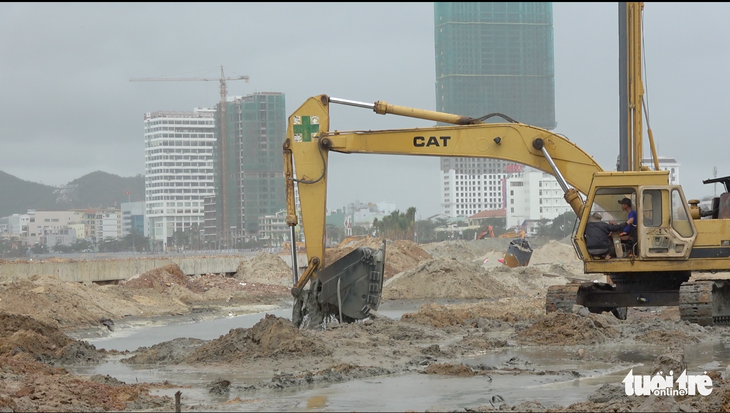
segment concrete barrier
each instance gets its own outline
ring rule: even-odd
[[[64,281],[89,283],[125,280],[157,268],[176,263],[186,275],[197,275],[209,273],[235,273],[240,263],[251,259],[253,256],[217,256],[215,257],[183,257],[126,259],[118,260],[89,260],[69,262],[38,262],[28,261],[0,264],[0,279],[7,279],[28,278],[34,275],[54,275]],[[296,257],[300,267],[307,264],[306,254],[301,254]],[[291,255],[284,255],[280,257],[291,267]]]

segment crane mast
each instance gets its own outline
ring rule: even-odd
[[[619,7],[619,86],[620,117],[619,156],[618,171],[638,171],[648,169],[642,166],[643,154],[643,121],[645,100],[644,96],[645,92],[642,77],[642,34],[643,2],[620,2]],[[648,127],[648,137],[655,170],[659,170],[658,161],[652,131]]]

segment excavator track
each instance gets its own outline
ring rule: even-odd
[[[581,285],[582,284],[572,283],[570,284],[549,286],[546,296],[546,313],[561,311],[568,312],[572,311],[573,305],[577,304],[578,291]]]
[[[700,280],[696,281],[683,283],[680,287],[679,300],[679,309],[681,319],[686,321],[704,326],[721,325],[730,325],[730,280]]]

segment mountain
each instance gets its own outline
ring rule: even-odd
[[[4,217],[16,213],[26,213],[27,209],[52,209],[55,205],[56,196],[53,193],[55,188],[50,186],[23,180],[4,172],[0,171],[0,217]]]
[[[66,186],[68,190],[75,192],[74,196],[69,200],[73,206],[70,208],[83,208],[120,207],[121,202],[129,202],[144,201],[144,178],[141,174],[134,177],[124,177],[100,171],[96,171],[70,182]],[[75,189],[71,187],[75,185]]]
[[[93,172],[70,182],[63,187],[59,188],[23,180],[4,172],[0,171],[0,218],[16,213],[23,214],[29,209],[61,210],[65,209],[115,207],[119,208],[121,203],[129,201],[144,201],[144,177],[140,175],[133,177],[124,177],[100,171]]]

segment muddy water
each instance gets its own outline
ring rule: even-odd
[[[564,405],[583,401],[602,384],[620,384],[630,368],[645,369],[665,350],[660,342],[654,345],[625,344],[616,342],[609,345],[583,346],[586,358],[578,358],[577,347],[507,347],[452,362],[470,365],[511,366],[526,370],[518,374],[496,374],[466,378],[426,375],[413,372],[392,376],[280,390],[263,389],[253,392],[233,388],[224,396],[209,394],[208,389],[212,382],[223,378],[234,383],[255,383],[271,378],[248,375],[244,372],[219,372],[187,366],[130,366],[118,361],[125,356],[117,356],[98,366],[69,368],[75,373],[83,375],[107,374],[127,383],[141,382],[158,383],[166,380],[188,388],[156,390],[153,394],[172,396],[178,389],[183,391],[183,404],[187,410],[222,411],[281,411],[304,410],[335,411],[359,411],[452,410],[500,403],[500,399],[509,405],[536,400],[545,406]],[[209,340],[226,333],[233,328],[248,328],[258,322],[266,312],[193,322],[177,323],[160,326],[130,329],[105,338],[87,340],[99,348],[131,350],[180,337],[191,337]],[[685,354],[689,372],[724,369],[730,361],[730,349],[721,340],[685,346]],[[397,319],[404,313],[416,311],[421,304],[411,302],[395,303],[380,307],[379,314]],[[280,317],[290,318],[291,308],[281,308],[267,312]],[[544,373],[536,374],[530,370]]]
[[[291,319],[291,308],[279,308],[263,312],[222,318],[191,321],[189,316],[181,317],[170,317],[164,325],[141,327],[122,326],[116,327],[116,331],[107,337],[99,338],[87,338],[86,341],[100,349],[124,351],[133,351],[141,347],[148,347],[163,342],[182,337],[208,340],[215,339],[235,328],[250,328],[263,318],[265,314],[272,314],[276,316]],[[378,314],[398,320],[404,313],[417,311],[421,304],[409,302],[391,304],[382,306]]]

